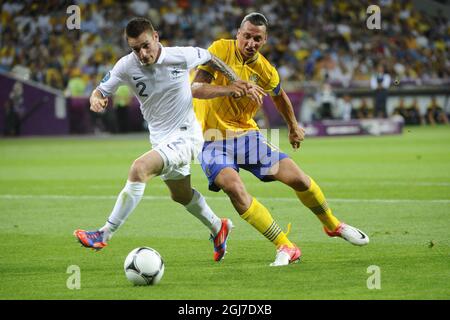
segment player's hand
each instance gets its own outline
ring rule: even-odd
[[[108,104],[108,98],[106,97],[100,96],[102,95],[95,91],[94,91],[90,98],[90,109],[91,111],[99,113],[104,111]]]
[[[304,139],[305,134],[305,130],[297,125],[293,126],[295,127],[290,127],[289,130],[289,141],[292,146],[295,150],[299,148],[300,148],[301,143]]]
[[[264,89],[255,84],[251,83],[247,83],[248,85],[248,91],[247,96],[254,101],[259,105],[262,105],[263,101],[263,97],[267,95],[264,90]]]
[[[262,103],[263,96],[266,96],[264,89],[253,83],[241,80],[234,81],[229,87],[231,89],[230,94],[233,98],[238,99],[246,95],[259,104],[263,104]]]
[[[229,95],[237,99],[247,95],[248,91],[248,87],[247,82],[246,82],[242,80],[237,80],[228,85]]]

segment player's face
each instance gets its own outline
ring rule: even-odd
[[[136,38],[127,37],[128,44],[133,51],[137,56],[143,65],[148,65],[152,64],[156,62],[160,52],[159,39],[157,32],[144,32]]]
[[[246,60],[250,58],[256,54],[262,46],[266,43],[267,39],[267,34],[265,25],[259,26],[254,25],[247,20],[242,27],[238,30],[237,37],[237,42],[238,48],[241,54],[244,58]]]

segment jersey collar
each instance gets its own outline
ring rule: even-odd
[[[163,61],[166,55],[166,50],[162,44],[160,42],[159,45],[161,49],[160,55],[157,61],[156,60],[156,64],[161,64]]]

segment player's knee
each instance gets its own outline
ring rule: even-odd
[[[287,165],[275,175],[275,179],[280,181],[285,184],[297,191],[306,191],[309,187],[309,178],[305,172],[304,172],[296,165],[290,160],[286,161]]]
[[[295,190],[298,191],[302,192],[308,189],[309,188],[308,184],[308,180],[306,176],[301,175],[297,175],[297,176],[290,177],[286,183],[288,185]]]
[[[245,199],[247,194],[245,187],[241,181],[236,179],[235,179],[227,181],[222,187],[222,190],[231,198],[237,201]]]
[[[142,159],[138,159],[133,162],[133,163],[130,170],[130,178],[134,179],[134,181],[138,181],[145,182],[147,181],[151,174],[151,173],[146,164],[145,161],[141,160]]]

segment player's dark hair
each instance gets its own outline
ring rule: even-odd
[[[129,21],[126,27],[125,31],[125,35],[128,37],[132,38],[136,38],[140,36],[143,32],[153,32],[154,28],[150,20],[149,20],[145,18],[137,17]]]
[[[244,17],[241,23],[240,27],[242,27],[246,21],[248,21],[252,24],[258,26],[264,25],[266,27],[266,31],[268,27],[268,21],[264,15],[260,13],[254,12],[252,12]]]

